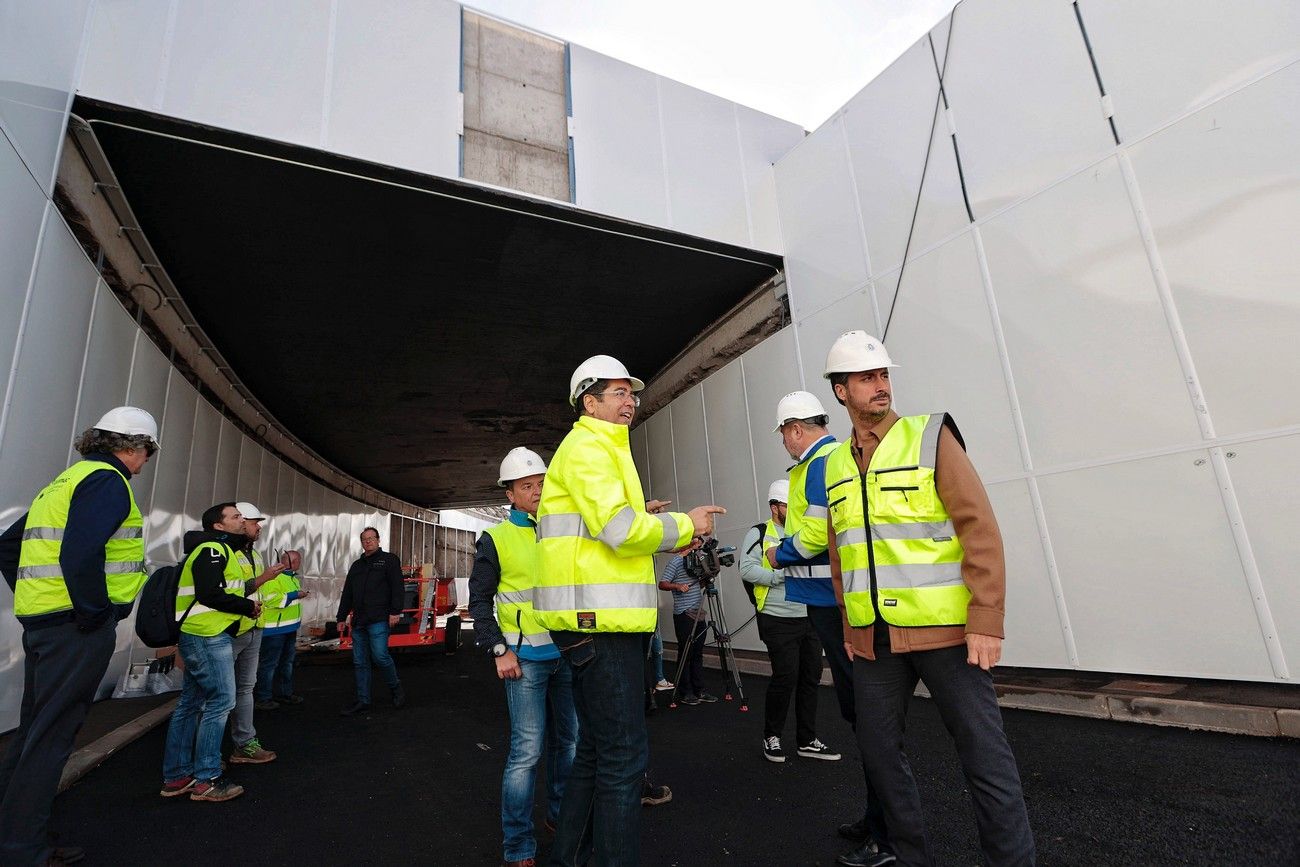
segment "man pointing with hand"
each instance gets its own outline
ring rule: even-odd
[[[644,384],[613,357],[598,355],[584,361],[571,376],[569,400],[580,416],[555,453],[547,473],[538,512],[539,570],[533,597],[534,614],[572,669],[573,693],[580,725],[577,752],[564,795],[550,863],[558,865],[592,864],[602,867],[639,864],[639,812],[648,751],[643,705],[644,640],[657,623],[657,590],[653,554],[688,549],[713,530],[713,516],[726,511],[715,505],[700,506],[687,513],[647,511],[643,489],[629,448],[629,432]]]

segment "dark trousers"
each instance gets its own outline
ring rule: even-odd
[[[809,619],[821,643],[830,666],[833,683],[842,716],[858,735],[859,740],[875,736],[870,726],[865,732],[858,727],[854,696],[853,667],[844,649],[844,632],[841,613],[838,606],[819,606],[807,605]],[[873,780],[864,760],[863,767],[867,795],[864,819],[873,840],[888,851],[891,836],[886,827],[885,815],[879,798],[873,785]]]
[[[79,632],[74,622],[23,632],[24,661],[24,687],[19,725],[0,770],[0,864],[20,866],[44,863],[51,853],[47,824],[65,763],[112,656],[116,640],[115,626],[111,621],[88,633]]]
[[[887,644],[876,643],[874,662],[855,657],[853,669],[858,721],[858,738],[864,761],[882,802],[890,835],[890,843],[900,865],[932,865],[919,792],[904,749],[905,715],[918,680],[924,681],[955,744],[974,803],[981,848],[986,862],[994,867],[1034,864],[1035,846],[1026,811],[1016,762],[1006,739],[990,673],[968,664],[966,646],[892,654]]]
[[[553,640],[571,667],[573,698],[579,722],[576,754],[565,788],[549,863],[558,867],[573,867],[590,863],[595,867],[632,867],[639,864],[641,795],[648,753],[642,682],[645,659],[645,637],[639,633],[594,633],[551,632]]]
[[[765,697],[764,737],[780,737],[785,724],[792,695],[795,699],[797,745],[806,745],[816,739],[816,721],[818,689],[822,668],[822,647],[807,617],[778,617],[759,612],[757,618],[759,636],[767,647],[772,667],[772,674]]]
[[[275,698],[288,697],[293,694],[292,678],[296,657],[297,630],[288,632],[276,634],[263,633],[262,637],[256,684],[254,694],[257,701],[267,701]],[[278,689],[274,688],[277,678],[279,683]]]
[[[678,652],[679,679],[676,685],[678,693],[683,696],[698,695],[704,691],[704,672],[703,657],[708,631],[708,621],[697,621],[688,613],[673,614]],[[686,664],[683,668],[680,663],[685,653]]]

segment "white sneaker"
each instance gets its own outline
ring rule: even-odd
[[[660,678],[656,684],[655,689],[661,691],[674,689],[674,684],[664,678]]]
[[[782,749],[780,738],[774,736],[763,739],[763,750],[765,758],[771,762],[782,763],[786,761],[785,755]]]
[[[805,757],[831,761],[835,761],[840,760],[841,755],[833,751],[818,739],[814,739],[813,741],[806,745],[798,747],[798,755]]]

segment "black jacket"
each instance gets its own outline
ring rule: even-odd
[[[362,626],[386,620],[389,615],[401,614],[404,607],[404,582],[399,558],[393,554],[380,549],[371,555],[364,555],[354,562],[348,571],[339,606],[337,620],[342,621],[351,612],[354,626]]]
[[[241,595],[236,595],[226,592],[225,569],[229,557],[246,543],[246,537],[211,531],[187,531],[183,538],[187,561],[192,561],[191,570],[195,587],[195,598],[198,604],[221,612],[249,617],[253,616],[254,602],[246,597],[249,591],[247,587],[241,588]],[[218,542],[222,545],[220,554],[209,550],[196,558],[194,551],[201,544],[208,541]],[[238,630],[238,621],[234,621],[226,631],[233,635]]]
[[[133,603],[114,605],[108,598],[105,571],[105,547],[109,537],[118,530],[129,513],[130,501],[129,494],[118,473],[105,469],[90,474],[77,485],[71,500],[66,528],[61,546],[60,559],[65,584],[72,602],[73,610],[20,618],[25,629],[33,629],[75,621],[84,632],[124,618],[130,613]],[[11,589],[15,588],[22,539],[27,518],[25,514],[0,536],[0,570]],[[108,463],[129,479],[132,475],[114,455],[91,453],[83,458]]]

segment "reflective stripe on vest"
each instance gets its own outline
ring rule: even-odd
[[[240,615],[223,612],[194,602],[195,590],[192,568],[196,558],[206,551],[212,551],[225,556],[225,565],[223,574],[225,594],[243,597],[246,580],[246,569],[240,562],[233,549],[221,542],[209,541],[200,544],[192,551],[183,564],[177,590],[176,617],[178,621],[189,608],[189,614],[181,625],[181,632],[206,637],[216,636],[226,630],[232,623],[242,619]]]
[[[818,521],[824,526],[828,515],[824,506],[809,505],[806,492],[806,479],[810,464],[816,459],[833,453],[839,444],[832,441],[820,446],[804,460],[792,468],[789,473],[789,489],[785,530],[787,536],[793,536],[812,522]],[[798,564],[785,567],[786,576],[792,578],[831,578],[830,564]],[[826,547],[811,548],[795,539],[794,547],[801,557],[810,559],[826,553]],[[813,530],[819,539],[824,531]]]
[[[60,564],[61,547],[65,532],[72,498],[78,485],[93,473],[110,469],[124,481],[129,498],[128,515],[119,528],[106,540],[104,570],[107,595],[111,603],[124,604],[134,601],[146,579],[142,516],[138,509],[128,478],[110,463],[82,459],[58,476],[36,496],[28,513],[21,543],[13,612],[20,618],[70,610],[72,605]]]
[[[243,571],[245,584],[243,590],[245,596],[264,603],[263,589],[260,588],[250,593],[250,589],[255,578],[265,570],[261,556],[254,548],[247,551],[241,550],[236,551],[236,557]],[[251,629],[261,625],[259,620],[247,617],[241,617],[237,635],[243,635]]]
[[[827,460],[827,495],[842,574],[847,621],[854,627],[873,624],[877,614],[888,624],[901,627],[964,625],[970,594],[962,579],[961,566],[964,553],[934,482],[939,434],[945,423],[951,423],[945,413],[898,418],[873,454],[866,474],[860,473],[849,442],[842,444]]]
[[[300,591],[301,585],[297,575],[289,572],[283,572],[263,585],[259,590],[258,595],[263,604],[262,613],[257,622],[258,627],[265,628],[296,626],[301,622],[301,605],[297,600],[286,603],[285,601],[290,593]]]
[[[533,610],[533,593],[536,580],[538,557],[537,533],[534,525],[522,526],[506,521],[485,530],[492,539],[496,549],[500,569],[497,592],[495,597],[497,621],[507,644],[516,649],[523,643],[539,648],[552,645],[549,630],[537,622]]]
[[[658,593],[652,554],[674,550],[686,544],[694,533],[690,519],[683,513],[647,514],[643,490],[629,447],[628,427],[585,416],[579,419],[560,445],[548,468],[538,513],[537,554],[539,559],[532,611],[539,627],[551,630],[595,632],[653,632],[658,618]]]
[[[760,551],[764,552],[768,549],[779,544],[782,538],[781,534],[777,532],[776,527],[773,520],[769,519],[765,524],[763,537],[760,546]],[[766,585],[756,583],[752,585],[757,610],[762,611],[766,602],[767,597],[772,588]],[[768,568],[765,559],[762,567]]]

